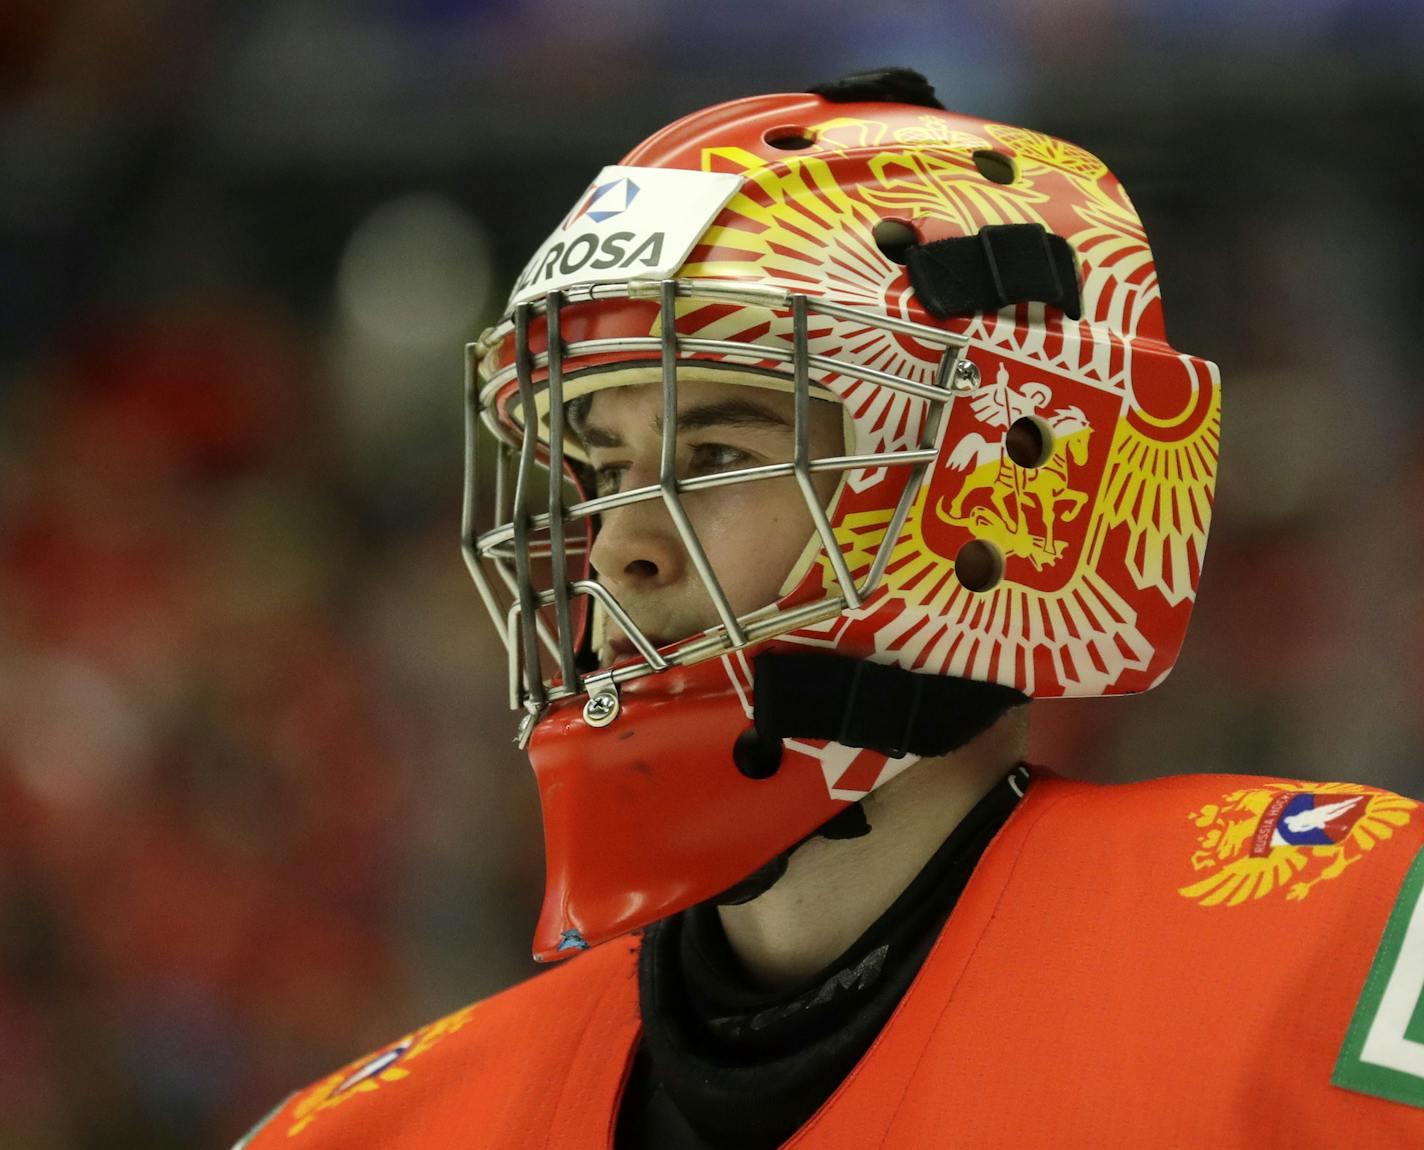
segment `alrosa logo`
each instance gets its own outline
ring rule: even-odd
[[[632,231],[614,232],[600,238],[592,233],[583,233],[567,241],[556,242],[527,266],[514,288],[516,294],[539,282],[571,276],[582,270],[603,271],[615,269],[633,269],[636,265],[654,269],[661,263],[665,234],[662,230],[640,237]]]

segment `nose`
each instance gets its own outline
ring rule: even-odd
[[[673,585],[681,580],[689,562],[686,551],[663,502],[655,498],[605,512],[590,555],[590,561],[603,583],[616,593],[620,589],[645,591]]]

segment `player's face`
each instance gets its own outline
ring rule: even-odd
[[[812,516],[793,476],[716,486],[682,495],[683,506],[734,611],[740,615],[776,601],[783,582],[815,532]],[[600,582],[608,587],[656,647],[700,632],[719,623],[714,604],[662,500],[648,500],[605,513],[590,557]],[[677,474],[686,477],[792,461],[794,448],[793,399],[789,394],[733,383],[680,380],[678,388]],[[659,481],[663,395],[660,384],[619,386],[594,393],[579,428],[602,495],[654,484]],[[815,459],[844,453],[842,410],[838,403],[814,399],[810,405],[810,458]],[[633,652],[628,639],[610,623],[597,655],[603,667]],[[828,505],[839,477],[835,472],[815,473],[813,483],[823,506]]]

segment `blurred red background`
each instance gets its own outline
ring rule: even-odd
[[[1124,179],[1153,235],[1173,342],[1221,364],[1226,393],[1222,477],[1200,604],[1179,670],[1150,696],[1037,706],[1034,760],[1101,781],[1216,770],[1365,780],[1423,798],[1424,460],[1419,319],[1424,183],[1413,149],[1424,109],[1424,19],[1414,5],[1316,0],[1302,6],[1027,1],[923,6],[892,0],[860,15],[828,15],[821,5],[732,3],[700,15],[671,6],[439,0],[181,5],[163,0],[21,0],[0,11],[0,1145],[10,1150],[226,1145],[288,1091],[417,1024],[526,976],[542,868],[537,806],[504,703],[505,662],[458,555],[462,345],[495,316],[507,281],[592,175],[661,123],[703,104],[894,62],[922,69],[950,107],[1042,128],[1090,146]]]

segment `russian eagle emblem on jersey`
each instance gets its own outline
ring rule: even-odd
[[[1288,900],[1305,899],[1318,884],[1335,879],[1410,822],[1417,803],[1411,799],[1350,784],[1275,783],[1261,787],[1235,791],[1189,815],[1199,833],[1197,850],[1190,855],[1190,866],[1203,877],[1178,889],[1180,894],[1203,906],[1238,906],[1253,900],[1281,895]]]
[[[292,1110],[293,1123],[288,1131],[289,1138],[302,1132],[325,1111],[409,1077],[409,1064],[445,1038],[461,1029],[467,1023],[477,1004],[465,1008],[417,1030],[373,1055],[365,1057],[320,1081],[295,1103]]]

